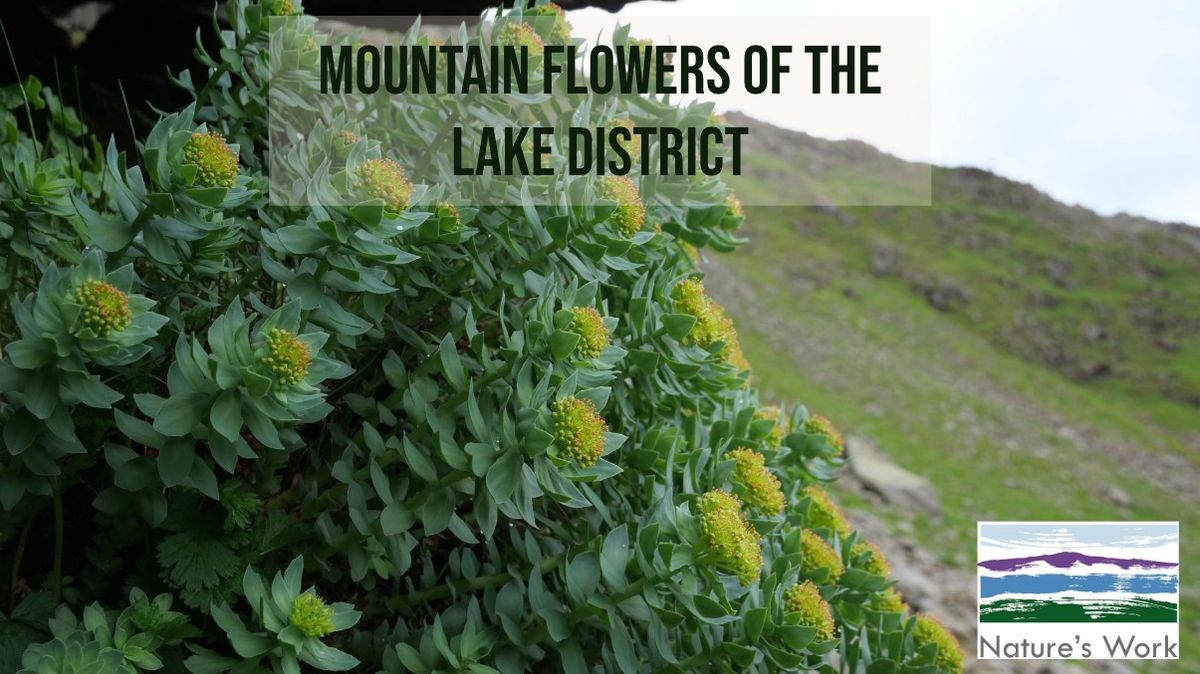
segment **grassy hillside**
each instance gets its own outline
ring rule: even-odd
[[[1108,218],[1057,203],[1029,187],[977,170],[934,168],[934,205],[908,208],[750,208],[743,232],[751,242],[736,254],[708,260],[709,284],[735,317],[759,384],[774,398],[807,401],[853,433],[873,440],[899,465],[930,478],[943,504],[943,520],[917,522],[916,531],[952,565],[971,567],[977,519],[1136,519],[1181,520],[1185,569],[1200,565],[1200,539],[1187,533],[1200,529],[1200,242],[1191,230],[1128,217]],[[759,140],[750,175],[737,186],[742,195],[802,183],[817,194],[844,196],[873,187],[853,183],[856,161],[893,162],[902,173],[912,168],[856,144],[830,143],[779,130],[767,139],[756,124]],[[1195,656],[1195,636],[1200,634],[1200,597],[1184,585],[1184,661]]]

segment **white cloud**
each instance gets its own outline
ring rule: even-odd
[[[1200,19],[1200,4],[1179,0],[1156,3],[1153,11],[1129,2],[1080,0],[960,2],[952,0],[921,0],[899,4],[886,0],[682,0],[678,2],[638,2],[624,8],[622,16],[806,15],[811,16],[930,16],[932,23],[932,145],[929,159],[939,164],[979,166],[1035,185],[1067,203],[1079,203],[1104,213],[1123,211],[1200,225],[1200,73],[1200,41],[1195,38]],[[911,148],[865,136],[864,140],[911,158]]]

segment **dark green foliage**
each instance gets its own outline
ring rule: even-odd
[[[230,1],[219,55],[198,53],[208,84],[180,76],[195,105],[164,117],[137,149],[98,151],[71,116],[33,82],[25,95],[48,109],[51,134],[40,143],[20,127],[24,101],[16,88],[4,91],[5,177],[0,203],[0,283],[10,308],[0,319],[0,424],[0,539],[16,579],[10,598],[40,584],[64,603],[50,621],[47,594],[31,594],[0,625],[0,656],[30,672],[231,671],[497,672],[786,671],[930,671],[937,651],[916,647],[909,617],[894,603],[878,611],[890,582],[855,565],[856,534],[829,536],[847,571],[818,588],[837,623],[836,638],[822,639],[784,606],[787,591],[808,575],[799,546],[807,514],[804,485],[830,479],[842,458],[825,435],[802,432],[806,409],[764,419],[731,324],[718,304],[704,301],[704,338],[693,334],[698,317],[676,313],[672,289],[695,276],[692,245],[732,251],[740,216],[727,214],[728,189],[717,179],[696,179],[686,193],[647,200],[645,223],[616,217],[618,203],[596,197],[595,178],[577,177],[563,190],[588,197],[576,205],[469,207],[471,198],[428,182],[440,172],[380,144],[398,120],[308,109],[289,122],[308,134],[299,165],[339,158],[311,181],[312,193],[351,188],[357,165],[376,158],[396,161],[412,182],[408,204],[366,198],[343,208],[318,199],[306,208],[273,207],[265,196],[267,17],[291,3]],[[704,493],[737,491],[732,450],[758,451],[783,485],[784,512],[760,517],[729,496],[716,527],[701,526],[696,502]],[[601,121],[631,117],[651,125],[708,123],[709,107],[677,108],[660,99],[623,98],[511,105],[547,120],[579,108]],[[496,114],[448,98],[445,119],[484,125]],[[578,307],[591,308],[588,341],[572,330]],[[224,172],[225,143],[239,157],[236,177]],[[570,399],[576,414],[555,416],[556,402]],[[759,474],[756,494],[776,485]],[[347,154],[344,131],[358,138]]]

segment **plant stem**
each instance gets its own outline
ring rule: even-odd
[[[63,532],[64,526],[62,500],[62,486],[60,477],[54,481],[53,496],[54,520],[55,529],[54,536],[54,558],[52,574],[52,586],[55,602],[61,601],[62,591]]]
[[[399,599],[393,606],[393,610],[401,610],[414,606],[449,597],[455,594],[471,593],[487,587],[501,585],[516,578],[510,572],[477,577],[471,581],[452,584],[446,584],[430,588],[411,594]],[[544,559],[538,565],[539,573],[544,573],[556,567],[561,559],[562,555],[555,555]]]
[[[16,605],[17,586],[19,579],[19,572],[28,536],[34,520],[41,510],[32,513],[22,529],[14,555],[10,579],[9,598],[9,612],[10,616]]]

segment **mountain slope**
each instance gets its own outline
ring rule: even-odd
[[[1181,520],[1184,532],[1200,527],[1200,409],[1200,238],[1189,228],[1122,216],[1109,218],[1055,202],[1032,188],[978,170],[934,168],[932,207],[890,208],[750,208],[742,233],[751,241],[736,254],[706,258],[707,284],[734,316],[758,383],[772,398],[804,401],[856,435],[870,439],[905,469],[928,477],[941,500],[944,516],[874,507],[875,515],[910,531],[956,569],[972,569],[977,520]],[[788,189],[799,180],[820,194],[853,195],[874,186],[855,183],[855,162],[892,162],[902,172],[906,165],[857,143],[834,143],[755,124],[749,174],[736,184],[740,193]],[[1183,587],[1185,631],[1200,634],[1196,593]],[[1184,567],[1200,562],[1197,539],[1184,535],[1181,552]]]

